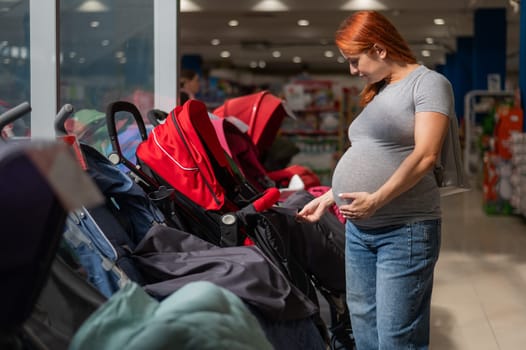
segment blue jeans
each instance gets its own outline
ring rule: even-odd
[[[430,308],[434,267],[439,255],[441,234],[441,219],[411,223],[401,226],[366,231],[358,229],[350,220],[346,224],[346,270],[347,298],[357,350],[416,349],[427,349],[429,342]]]

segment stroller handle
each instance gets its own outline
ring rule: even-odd
[[[8,110],[0,115],[0,132],[2,131],[4,127],[13,122],[24,115],[32,111],[30,104],[26,101],[27,102],[23,102],[16,106]]]
[[[253,206],[256,212],[261,212],[266,210],[273,206],[279,199],[280,197],[280,193],[278,189],[274,187],[271,187],[264,192],[262,196],[253,202]]]
[[[55,132],[58,135],[67,135],[67,132],[65,128],[65,121],[73,114],[74,110],[73,106],[70,104],[64,104],[58,112],[56,116],[54,124]]]

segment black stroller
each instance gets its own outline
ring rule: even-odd
[[[187,230],[217,245],[229,246],[246,244],[247,240],[254,242],[279,266],[294,284],[317,303],[316,288],[326,297],[333,311],[333,342],[352,348],[352,336],[345,305],[341,297],[345,291],[343,267],[343,226],[340,232],[332,232],[325,223],[317,225],[295,222],[294,213],[288,210],[271,206],[278,197],[268,199],[270,190],[261,194],[241,178],[221,147],[203,104],[193,99],[169,114],[164,123],[154,128],[148,137],[141,115],[132,104],[125,102],[116,102],[109,105],[107,111],[108,128],[114,153],[110,158],[127,166],[132,176],[155,198],[160,190],[173,192],[172,196],[164,196],[166,203],[160,207],[177,210],[163,210],[167,216],[176,218]],[[137,150],[137,161],[133,162],[123,155],[116,127],[116,120],[124,115],[135,119],[142,141]],[[258,213],[258,200],[265,203]],[[160,146],[156,152],[150,148]],[[318,250],[307,247],[323,247]]]

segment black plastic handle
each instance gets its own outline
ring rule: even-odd
[[[123,164],[125,166],[140,179],[152,187],[155,188],[159,186],[158,182],[143,171],[123,155],[118,138],[118,134],[116,126],[116,114],[120,112],[128,112],[133,116],[138,127],[142,141],[146,141],[148,137],[145,125],[141,115],[137,108],[134,104],[124,101],[111,102],[107,107],[106,116],[106,120],[108,132],[109,135],[113,153],[117,154],[119,163]]]
[[[4,127],[13,122],[31,111],[31,107],[29,103],[27,102],[23,102],[18,105],[6,111],[0,115],[0,134]]]
[[[54,124],[55,132],[57,136],[62,135],[67,135],[67,132],[65,128],[65,121],[74,113],[74,109],[72,105],[70,104],[64,104],[56,115]]]

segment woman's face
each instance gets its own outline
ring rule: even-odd
[[[382,80],[388,75],[387,65],[381,52],[375,45],[372,48],[363,52],[358,54],[348,55],[342,54],[345,59],[349,62],[350,75],[356,75],[366,80],[366,84],[372,84]]]

